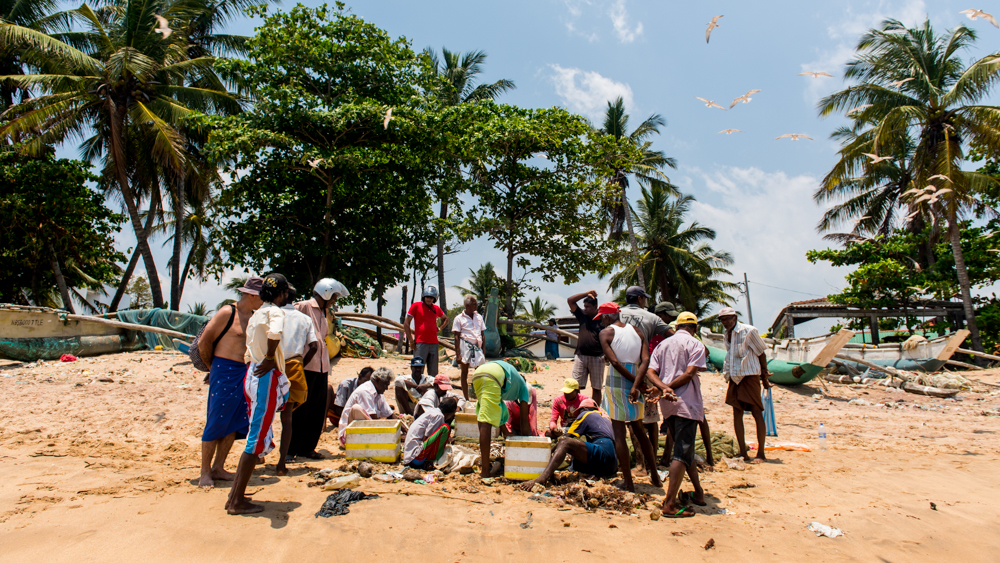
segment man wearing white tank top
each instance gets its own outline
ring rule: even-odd
[[[624,482],[624,489],[635,492],[630,467],[630,458],[626,442],[627,436],[626,425],[631,427],[645,459],[654,459],[652,447],[647,435],[643,432],[642,421],[644,410],[644,398],[641,392],[650,357],[645,339],[637,329],[622,322],[619,314],[620,306],[613,302],[600,305],[595,320],[599,318],[605,327],[600,334],[600,340],[605,357],[610,366],[607,376],[603,398],[603,408],[609,413],[615,437],[615,448]],[[649,472],[652,484],[658,488],[663,485],[655,468]]]

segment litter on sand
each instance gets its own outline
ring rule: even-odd
[[[810,448],[804,444],[792,442],[765,442],[765,451],[792,451],[811,452]],[[755,450],[757,449],[757,443],[756,442],[748,444],[748,448]]]
[[[836,528],[816,522],[813,522],[807,526],[807,529],[814,532],[817,537],[824,536],[832,538],[845,535],[841,529]]]
[[[329,495],[319,510],[315,515],[317,517],[326,517],[344,515],[349,513],[349,505],[364,500],[378,498],[378,494],[366,494],[362,492],[344,489]]]

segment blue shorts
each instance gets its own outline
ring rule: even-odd
[[[586,462],[574,459],[572,466],[572,470],[580,473],[603,477],[614,476],[618,470],[618,462],[614,442],[611,438],[602,437],[596,439],[592,442],[586,442],[587,456]]]

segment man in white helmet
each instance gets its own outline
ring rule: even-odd
[[[423,358],[428,375],[432,377],[438,375],[438,352],[439,342],[437,336],[440,327],[448,324],[448,318],[446,314],[436,303],[439,291],[433,286],[428,286],[423,292],[421,301],[411,306],[404,321],[405,334],[408,342],[415,342],[414,356]],[[415,325],[415,335],[411,323]]]
[[[330,363],[326,339],[329,332],[327,317],[328,308],[336,306],[336,299],[349,296],[347,289],[339,282],[331,278],[323,278],[315,284],[312,298],[306,301],[295,303],[295,309],[311,318],[319,346],[316,352],[304,366],[307,388],[306,402],[294,411],[292,417],[292,426],[295,430],[291,438],[287,455],[294,457],[305,457],[311,459],[320,459],[324,457],[315,450],[325,424],[325,418],[327,410],[327,392]]]

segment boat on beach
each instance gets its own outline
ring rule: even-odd
[[[145,345],[136,332],[98,321],[93,321],[55,309],[40,307],[0,304],[0,356],[19,361],[57,360],[64,354],[81,357],[141,349]]]

